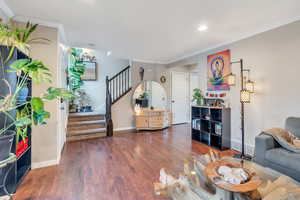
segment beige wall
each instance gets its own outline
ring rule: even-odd
[[[84,81],[84,83],[82,87],[81,88],[85,90],[91,101],[91,104],[95,113],[99,113],[104,114],[106,111],[106,76],[112,77],[113,76],[125,68],[129,65],[129,60],[127,59],[122,59],[114,57],[113,55],[109,56],[106,55],[107,51],[100,50],[84,49],[84,51],[88,53],[88,54],[96,57],[97,67],[97,80],[95,81]]]
[[[54,164],[59,160],[58,153],[58,115],[59,101],[52,101],[50,102],[46,102],[45,109],[51,113],[51,118],[47,120],[47,125],[41,126],[34,126],[32,132],[32,159],[33,167],[37,167],[44,164],[41,163],[47,162],[49,164]],[[56,87],[58,86],[58,76],[59,72],[58,67],[58,30],[54,28],[39,26],[37,30],[33,33],[32,37],[43,37],[52,41],[48,44],[32,44],[31,47],[30,58],[42,61],[50,70],[53,75],[51,84],[46,83],[40,84],[33,83],[33,96],[41,96],[50,85]]]
[[[137,62],[132,62],[131,65],[131,72],[132,88],[133,88],[127,95],[122,98],[116,103],[113,105],[112,110],[112,116],[114,125],[114,129],[117,130],[131,129],[135,127],[134,119],[133,115],[134,115],[132,104],[132,96],[135,89],[138,85],[140,83],[139,68],[142,67],[145,69],[144,76],[144,80],[150,80],[159,81],[160,75],[163,74],[166,69],[165,66],[166,65]]]
[[[291,24],[239,41],[229,45],[170,64],[168,67],[181,67],[188,64],[197,64],[197,70],[201,75],[201,88],[206,90],[207,72],[207,55],[229,48],[231,50],[232,60],[243,58],[245,63],[245,67],[251,69],[251,74],[252,78],[255,82],[256,90],[251,103],[246,105],[245,113],[246,129],[246,136],[247,152],[252,153],[255,141],[255,136],[259,134],[263,129],[274,127],[283,127],[285,119],[289,116],[295,116],[300,117],[300,111],[299,107],[300,97],[299,93],[300,89],[299,79],[300,67],[297,61],[299,57],[300,36],[300,22],[296,22]],[[229,99],[232,110],[232,117],[231,121],[232,131],[232,146],[235,148],[240,148],[241,135],[240,126],[240,116],[239,87],[232,87],[229,93]],[[239,76],[239,65],[233,65],[233,72]]]

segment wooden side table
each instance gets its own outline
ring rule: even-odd
[[[11,199],[11,196],[8,191],[6,187],[6,183],[9,172],[13,169],[14,165],[15,164],[12,164],[16,162],[16,158],[15,154],[11,153],[10,152],[9,158],[0,162],[0,171],[1,169],[0,177],[4,177],[0,179],[2,179],[2,182],[0,182],[0,189],[3,189],[4,193],[8,196],[0,197],[0,200],[5,199]],[[7,171],[3,170],[3,169],[8,166],[10,167],[6,170]],[[9,166],[10,165],[12,166]]]

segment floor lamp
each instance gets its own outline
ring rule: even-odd
[[[239,64],[240,66],[241,86],[240,94],[241,112],[241,122],[242,142],[242,149],[241,154],[239,154],[235,155],[235,157],[243,159],[250,159],[249,156],[245,155],[245,134],[244,105],[246,103],[250,103],[250,99],[251,93],[254,93],[254,82],[250,80],[250,70],[248,69],[244,69],[244,66],[243,59],[238,60],[240,61],[231,62],[231,65],[235,64]],[[236,85],[236,75],[232,73],[228,75],[228,83],[231,87],[232,86]],[[248,76],[244,76],[246,71]]]

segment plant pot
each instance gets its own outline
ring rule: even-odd
[[[4,133],[5,134],[0,135],[0,161],[4,160],[8,158],[11,151],[12,144],[14,139],[15,133],[14,131],[9,130]]]
[[[203,105],[203,99],[199,100],[196,101],[198,102],[196,102],[198,106]]]
[[[26,101],[28,96],[29,90],[28,88],[22,88],[19,92],[17,97],[17,101],[20,102],[25,102]]]

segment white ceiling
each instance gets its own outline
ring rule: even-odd
[[[95,48],[112,51],[114,56],[151,62],[168,63],[181,57],[186,56],[255,34],[300,19],[300,0],[294,0],[49,0],[4,0],[16,16],[23,16],[63,24],[70,45],[87,47],[88,42],[95,44]],[[197,27],[202,24],[207,24],[208,28],[207,32],[198,32]]]

